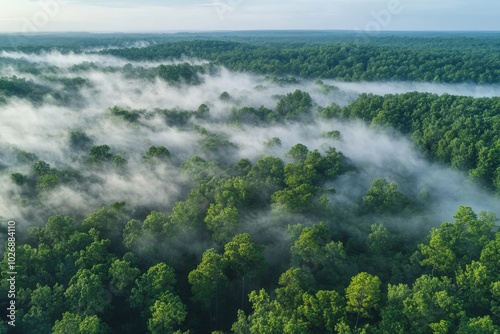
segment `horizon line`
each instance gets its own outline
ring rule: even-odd
[[[194,33],[228,33],[257,32],[346,32],[371,34],[374,35],[392,33],[500,33],[500,30],[431,30],[393,30],[371,31],[348,29],[230,29],[224,30],[216,29],[196,30],[191,30],[120,30],[87,31],[83,30],[53,31],[24,32],[20,31],[0,31],[0,35],[13,35],[17,34],[28,35],[57,34],[83,34],[149,34],[171,34]]]

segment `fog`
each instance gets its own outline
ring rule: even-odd
[[[408,138],[370,127],[359,121],[327,121],[321,120],[309,125],[297,124],[267,128],[245,127],[237,130],[224,129],[231,141],[238,144],[241,157],[256,159],[264,154],[277,154],[286,161],[286,152],[295,144],[302,143],[311,150],[318,149],[322,154],[331,146],[342,152],[351,162],[356,167],[356,171],[346,173],[328,185],[336,189],[336,194],[330,196],[331,202],[338,205],[353,205],[358,204],[375,178],[384,178],[398,184],[398,190],[413,198],[418,197],[420,191],[425,190],[430,194],[433,219],[438,223],[451,220],[459,205],[469,205],[477,212],[484,210],[493,212],[500,217],[500,202],[498,198],[467,179],[466,173],[457,171],[439,164],[429,162],[414,147]],[[274,137],[279,137],[283,145],[279,148],[266,149],[264,143]],[[320,135],[333,130],[340,131],[341,136],[339,140],[326,140]]]
[[[208,63],[205,61],[190,59],[181,59],[174,61],[152,62],[144,62],[130,61],[108,55],[102,55],[94,53],[91,51],[84,53],[74,53],[76,52],[63,53],[54,50],[37,53],[27,53],[11,51],[0,51],[0,58],[21,60],[33,63],[37,63],[55,66],[62,68],[67,68],[76,65],[87,63],[93,63],[101,67],[121,67],[130,64],[134,66],[147,67],[154,67],[163,64],[176,64],[186,62],[194,64],[199,64]]]
[[[0,180],[0,206],[3,219],[25,220],[32,224],[43,222],[48,216],[58,213],[85,215],[105,204],[124,200],[131,209],[147,208],[168,213],[177,200],[182,200],[189,183],[180,171],[179,164],[194,154],[200,154],[198,146],[201,134],[192,130],[192,123],[224,135],[238,147],[233,155],[225,156],[229,163],[246,157],[253,162],[267,154],[278,155],[286,161],[286,152],[295,144],[302,143],[310,149],[325,152],[331,145],[343,153],[357,169],[340,177],[330,185],[336,189],[336,194],[329,196],[334,205],[354,205],[360,201],[374,179],[382,177],[398,183],[402,192],[415,198],[422,189],[428,190],[432,199],[431,214],[437,226],[442,220],[450,220],[459,205],[470,205],[476,210],[494,211],[500,217],[499,200],[468,181],[466,175],[443,166],[431,163],[421,156],[408,139],[400,135],[369,127],[362,122],[314,119],[307,124],[297,122],[264,127],[228,125],[225,121],[232,108],[246,106],[274,108],[279,97],[298,89],[309,92],[316,107],[347,103],[363,92],[382,94],[416,91],[475,96],[500,96],[500,86],[456,85],[405,83],[347,83],[325,80],[325,84],[338,87],[340,91],[326,92],[317,82],[302,80],[297,83],[279,85],[264,77],[245,73],[235,73],[221,67],[215,74],[201,74],[201,85],[172,85],[160,79],[150,80],[127,78],[119,72],[112,73],[94,69],[86,72],[72,73],[69,67],[91,61],[101,67],[122,67],[129,63],[133,66],[148,67],[159,66],[159,62],[130,62],[115,57],[92,54],[61,53],[54,51],[36,55],[5,51],[0,53],[0,59],[22,60],[58,68],[50,70],[51,75],[63,78],[81,77],[89,83],[79,88],[79,107],[71,107],[55,103],[54,97],[47,95],[41,103],[34,104],[25,99],[10,97],[0,108]],[[30,205],[21,205],[22,190],[9,179],[12,173],[30,174],[30,163],[22,163],[17,156],[20,151],[32,153],[55,168],[80,171],[82,181],[62,184],[32,200]],[[95,145],[109,144],[112,154],[119,154],[128,164],[120,169],[110,166],[97,168],[82,164],[86,151],[76,151],[69,145],[69,133],[76,130],[82,130]],[[192,119],[188,129],[169,125],[154,109],[196,110],[202,103],[210,107],[210,118],[206,120]],[[172,161],[151,166],[143,163],[144,152],[152,145],[166,147],[173,155]],[[109,108],[117,105],[142,112],[137,122],[131,123],[110,114]],[[47,85],[43,67],[40,74],[25,74],[14,65],[2,68],[2,75],[24,77]],[[265,142],[274,137],[280,138],[283,146],[271,149],[265,147]],[[321,134],[333,130],[340,130],[341,138],[337,140],[325,139]],[[218,98],[222,92],[228,92],[231,97],[228,102]],[[191,60],[190,64],[203,64],[203,60]]]
[[[145,48],[156,44],[155,42],[143,40],[138,40],[140,41],[122,43],[122,45],[116,45],[98,46],[84,49],[83,51],[89,53],[98,52],[106,50],[118,49],[129,48]]]
[[[336,86],[342,90],[347,92],[362,93],[372,93],[376,95],[395,94],[401,94],[409,92],[423,92],[432,93],[440,95],[445,94],[461,96],[482,97],[491,97],[500,96],[500,85],[480,85],[472,83],[447,84],[445,83],[429,83],[407,82],[387,81],[389,82],[365,82],[361,83],[345,82],[341,82],[333,80],[323,80],[325,83]]]

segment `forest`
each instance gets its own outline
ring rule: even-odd
[[[60,34],[33,36],[0,35],[0,238],[5,246],[1,251],[0,307],[5,310],[15,301],[15,329],[3,311],[0,333],[61,334],[149,333],[274,334],[341,333],[500,334],[500,88],[500,35],[491,33],[388,33],[368,37],[345,32],[237,32],[233,33],[127,34]],[[8,277],[12,240],[15,236],[15,297]]]

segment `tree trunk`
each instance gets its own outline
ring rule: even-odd
[[[219,287],[218,280],[216,283],[216,287],[215,304],[215,311],[216,325],[218,329],[219,327],[219,300],[218,302]]]
[[[242,281],[242,303],[241,307],[242,311],[244,307],[244,303],[245,297],[244,299],[245,285],[245,276],[243,276]]]

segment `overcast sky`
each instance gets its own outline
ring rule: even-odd
[[[104,0],[0,0],[0,32],[86,31],[111,32],[197,31],[210,30],[240,30],[307,29],[328,30],[332,29],[357,30],[500,30],[500,1],[496,0],[304,0],[182,0],[126,0],[120,1]]]

